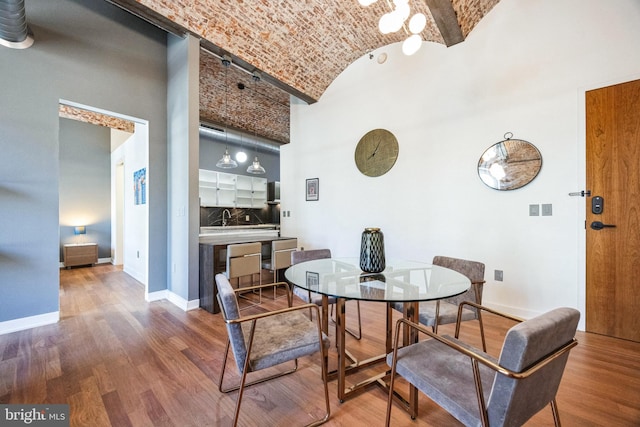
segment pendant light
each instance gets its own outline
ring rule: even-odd
[[[265,169],[260,164],[257,154],[258,150],[257,134],[258,110],[257,93],[256,86],[257,88],[257,83],[260,79],[258,72],[254,72],[252,77],[254,82],[254,93],[255,101],[256,119],[254,123],[254,137],[256,141],[256,152],[254,160],[252,164],[248,167],[247,172],[253,174],[265,174]]]
[[[225,152],[222,158],[216,163],[216,167],[225,169],[236,168],[238,165],[236,161],[232,159],[229,153],[228,146],[228,133],[225,129]],[[230,67],[231,61],[229,57],[225,55],[222,59],[222,63],[225,68],[225,97],[224,101],[225,103],[224,116],[227,120],[228,106],[228,68]]]

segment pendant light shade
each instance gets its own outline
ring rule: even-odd
[[[261,79],[258,73],[254,71],[253,76],[254,86],[255,105],[256,115],[254,125],[254,138],[256,141],[256,152],[253,163],[247,169],[247,173],[256,174],[265,174],[265,169],[261,165],[258,159],[257,152],[258,148],[257,139],[257,125],[258,111],[257,92],[256,88],[257,86],[257,82]]]
[[[237,162],[231,158],[227,147],[223,156],[216,164],[216,166],[220,168],[227,169],[234,168],[238,166]]]
[[[264,167],[262,167],[259,161],[257,156],[255,156],[254,160],[251,166],[248,167],[247,171],[248,173],[257,174],[265,174],[266,171],[265,171]]]
[[[216,163],[216,167],[226,169],[236,168],[238,165],[236,161],[232,159],[229,153],[228,146],[227,136],[227,132],[225,129],[225,152],[222,158]],[[225,105],[224,114],[225,119],[227,118],[227,114],[228,94],[228,69],[231,63],[231,59],[227,56],[223,56],[222,63],[225,68],[225,97],[224,101]]]

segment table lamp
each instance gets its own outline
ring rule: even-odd
[[[74,234],[77,235],[82,235],[86,234],[86,226],[75,226],[74,229]]]

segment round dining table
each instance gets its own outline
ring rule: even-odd
[[[345,302],[349,300],[372,301],[387,304],[386,335],[386,353],[392,352],[393,307],[403,306],[403,316],[416,323],[418,316],[419,302],[439,300],[455,296],[467,291],[471,285],[469,278],[453,270],[430,264],[416,261],[393,259],[387,260],[385,270],[378,273],[363,272],[360,268],[358,258],[329,258],[308,261],[292,265],[285,272],[285,279],[292,285],[322,295],[322,330],[328,334],[328,303],[329,297],[335,298],[336,309],[338,368],[330,375],[338,380],[338,399],[342,402],[348,397],[372,383],[387,385],[383,380],[388,371],[350,387],[346,386],[346,375],[385,360],[386,354],[377,356],[366,360],[347,363],[347,352],[345,340]],[[409,412],[417,411],[418,392],[412,386],[407,404]],[[405,334],[404,343],[417,342],[418,337],[414,334]]]

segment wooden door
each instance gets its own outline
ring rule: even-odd
[[[640,342],[640,80],[589,91],[586,95],[586,188],[592,192],[587,198],[586,233],[586,331]],[[591,211],[595,196],[603,197],[602,213],[596,214]],[[591,228],[597,222],[616,227]]]

